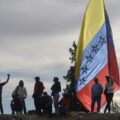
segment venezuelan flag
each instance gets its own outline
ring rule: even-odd
[[[84,16],[81,32],[79,40],[77,47],[76,54],[76,78],[77,82],[76,85],[76,94],[78,98],[86,108],[90,111],[91,109],[91,87],[94,81],[95,76],[96,77],[98,78],[100,83],[104,86],[106,82],[105,77],[106,76],[112,74],[114,78],[114,89],[115,91],[118,90],[119,84],[119,73],[117,61],[115,51],[113,42],[112,33],[108,17],[104,4],[104,0],[90,0]],[[101,106],[105,104],[105,99],[104,94],[102,97]]]

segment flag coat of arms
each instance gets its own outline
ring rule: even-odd
[[[115,51],[113,40],[112,33],[109,20],[107,13],[105,9],[104,0],[90,0],[84,16],[81,32],[77,47],[76,54],[76,67],[75,71],[77,83],[76,84],[76,94],[78,98],[85,107],[90,111],[91,109],[91,88],[93,84],[94,78],[98,77],[99,81],[103,86],[104,87],[106,82],[105,77],[106,76],[112,74],[112,75],[114,79],[114,91],[118,90],[119,84],[119,73],[117,61]],[[106,103],[105,98],[103,94],[102,97],[101,106],[102,106]]]

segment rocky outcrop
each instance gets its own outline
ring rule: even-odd
[[[24,115],[1,115],[0,118],[0,120],[29,120],[29,117]]]
[[[108,114],[94,113],[81,113],[71,112],[69,116],[67,118],[63,117],[57,117],[53,116],[53,118],[49,118],[48,115],[44,115],[40,116],[36,115],[2,115],[0,116],[0,120],[51,120],[49,119],[54,120],[67,120],[65,119],[72,120],[120,120],[120,114],[118,113]]]

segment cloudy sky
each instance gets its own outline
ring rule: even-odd
[[[66,75],[68,69],[70,65],[69,57],[69,53],[68,49],[72,46],[72,41],[78,41],[80,30],[81,25],[85,9],[89,0],[0,0],[0,76],[1,82],[6,80],[6,74],[9,73],[11,74],[11,78],[9,83],[3,88],[3,103],[5,108],[5,112],[10,113],[10,107],[5,106],[9,106],[11,98],[11,94],[14,89],[18,83],[20,79],[23,79],[28,92],[29,99],[27,99],[27,103],[28,109],[33,109],[33,102],[31,96],[33,91],[34,81],[34,76],[40,76],[45,85],[47,91],[49,91],[51,86],[53,77],[58,76],[62,83],[64,89],[65,85],[65,81],[63,79],[63,75]],[[119,48],[120,40],[120,35],[119,31],[120,21],[119,22],[120,14],[119,15],[120,7],[120,0],[105,0],[107,10],[111,23],[116,51],[118,59],[118,63],[120,63],[120,46]]]

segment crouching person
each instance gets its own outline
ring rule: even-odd
[[[62,99],[59,101],[58,105],[60,105],[59,109],[59,113],[61,116],[68,117],[69,108],[70,102],[70,100],[68,94],[64,94]]]
[[[52,107],[53,101],[51,96],[46,93],[48,92],[43,92],[43,99],[42,99],[44,103],[44,105],[43,112],[49,114],[49,117],[52,117]]]
[[[18,113],[22,114],[22,112],[23,110],[25,115],[26,113],[26,109],[25,100],[27,96],[27,92],[25,86],[24,88],[24,83],[22,79],[21,81],[20,79],[19,84],[15,89],[12,94],[13,100],[12,99],[11,104],[12,114],[15,114],[15,112]]]

